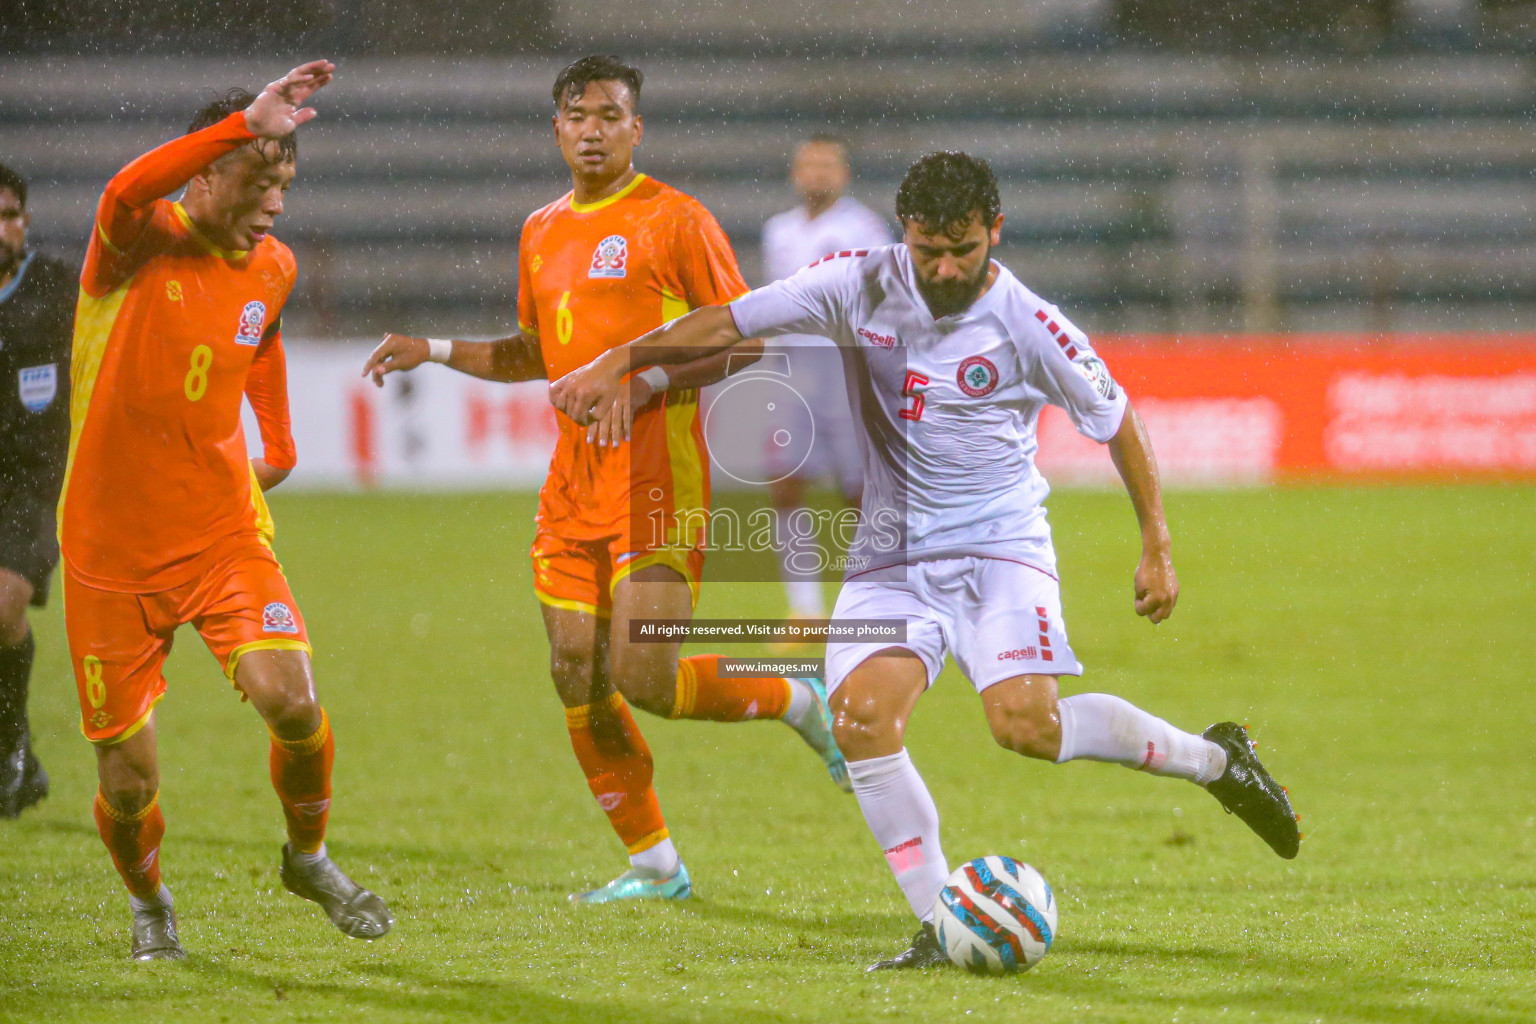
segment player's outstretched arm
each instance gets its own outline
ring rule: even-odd
[[[761,339],[746,339],[731,347],[670,368],[667,373],[666,390],[676,391],[704,388],[757,362],[762,357],[763,343]],[[631,375],[619,390],[606,415],[589,425],[587,442],[615,446],[631,438],[635,412],[644,406],[657,393],[644,374]]]
[[[551,401],[557,409],[578,423],[586,424],[603,421],[617,399],[626,375],[634,370],[653,365],[668,366],[690,362],[722,351],[744,340],[727,306],[711,306],[698,309],[627,344],[610,350],[588,364],[566,375],[551,385]]]
[[[382,387],[386,374],[412,370],[427,361],[438,361],[460,372],[487,380],[513,382],[545,378],[546,373],[537,338],[522,332],[513,336],[486,342],[474,342],[458,340],[434,342],[440,348],[439,358],[433,360],[434,341],[424,338],[388,333],[371,353],[362,371],[364,377],[372,376],[376,385]]]
[[[1142,552],[1134,579],[1135,611],[1156,624],[1167,618],[1173,611],[1179,592],[1178,580],[1171,561],[1171,542],[1162,502],[1159,476],[1155,458],[1144,424],[1128,403],[1119,429],[1107,443],[1115,466],[1128,492],[1140,527]]]
[[[262,136],[281,137],[315,116],[315,110],[297,106],[330,80],[335,67],[327,61],[311,61],[268,86],[240,116],[233,115],[202,130],[174,139],[135,159],[116,174],[105,189],[97,211],[96,233],[109,250],[120,254],[130,250],[151,217],[151,204],[177,189],[219,157]],[[117,280],[87,282],[93,287],[114,288]],[[99,269],[87,277],[99,276]]]

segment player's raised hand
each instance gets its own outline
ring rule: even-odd
[[[1179,592],[1179,584],[1168,551],[1144,551],[1134,577],[1135,609],[1136,613],[1147,618],[1155,625],[1167,618],[1172,612],[1176,604]]]
[[[382,388],[384,376],[392,372],[412,370],[426,361],[430,353],[430,346],[427,339],[388,333],[370,355],[364,367],[361,375],[365,377],[372,375],[375,385]]]
[[[283,78],[268,84],[244,112],[248,128],[256,135],[265,138],[282,138],[318,114],[314,108],[302,106],[309,97],[331,81],[335,68],[333,63],[323,59],[308,62],[289,71]]]

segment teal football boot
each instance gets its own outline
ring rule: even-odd
[[[628,900],[651,899],[680,900],[688,899],[692,893],[690,876],[685,866],[680,861],[677,870],[669,877],[659,878],[646,869],[632,868],[603,886],[591,891],[572,895],[568,898],[575,904],[601,904]]]
[[[833,732],[833,719],[824,680],[812,677],[797,677],[790,681],[805,684],[812,690],[816,707],[813,712],[806,714],[801,722],[793,727],[809,746],[821,757],[834,783],[845,792],[853,793],[845,758],[836,743]]]

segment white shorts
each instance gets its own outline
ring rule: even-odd
[[[844,582],[832,616],[837,619],[900,619],[906,622],[905,642],[829,643],[826,648],[826,683],[833,692],[862,662],[880,651],[896,647],[912,651],[924,662],[930,687],[942,669],[946,652],[951,654],[978,692],[1005,679],[1025,674],[1081,675],[1083,670],[1069,644],[1062,616],[1058,580],[1043,570],[1020,562],[994,558],[965,557],[918,562],[907,566],[905,582]]]

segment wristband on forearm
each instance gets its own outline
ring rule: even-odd
[[[653,395],[667,391],[670,383],[670,378],[667,372],[661,365],[655,365],[641,371],[637,376],[651,387]]]
[[[453,346],[452,340],[434,339],[426,339],[429,348],[428,361],[447,365],[451,357]]]

